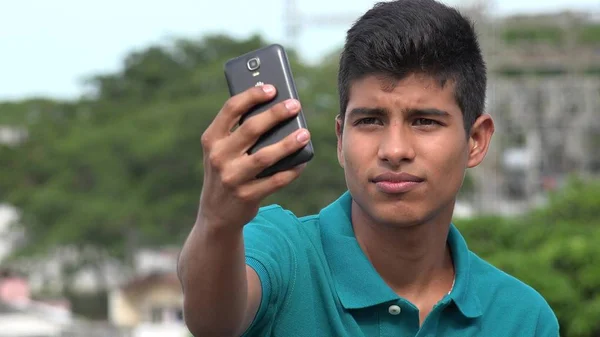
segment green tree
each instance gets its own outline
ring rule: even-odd
[[[181,243],[194,223],[203,175],[200,136],[228,97],[222,66],[228,59],[265,45],[259,37],[237,40],[222,36],[209,36],[197,41],[181,39],[132,52],[125,60],[121,71],[109,74],[98,74],[89,78],[90,94],[74,101],[60,101],[38,98],[25,101],[0,103],[0,126],[18,127],[27,131],[27,139],[20,144],[0,145],[0,201],[15,205],[21,214],[17,228],[26,234],[14,256],[34,257],[47,255],[69,247],[78,257],[70,268],[71,273],[84,265],[94,266],[108,258],[116,259],[127,265],[138,248]],[[493,264],[528,283],[544,295],[555,310],[561,323],[563,337],[588,337],[600,335],[600,272],[598,268],[600,255],[600,181],[572,179],[566,187],[552,194],[546,206],[519,218],[486,217],[457,221],[472,249]],[[265,200],[265,204],[278,203],[300,215],[316,212],[337,197],[345,188],[343,173],[337,161],[334,118],[339,111],[336,88],[337,55],[333,54],[316,66],[305,65],[290,49],[291,63],[316,153],[304,173],[296,182]]]
[[[584,180],[572,177],[565,187],[551,194],[548,203],[542,208],[533,211],[526,216],[513,219],[489,217],[457,222],[472,250],[495,265],[522,280],[536,289],[544,296],[555,311],[561,324],[561,335],[569,337],[590,337],[600,335],[600,323],[597,319],[600,315],[600,268],[600,247],[597,243],[600,238],[600,180]]]
[[[181,243],[194,221],[202,180],[200,136],[228,97],[222,66],[229,59],[265,45],[265,41],[256,36],[245,40],[237,40],[222,36],[210,36],[198,41],[182,39],[132,52],[124,61],[123,69],[117,73],[96,75],[89,78],[88,83],[93,89],[90,95],[73,102],[61,102],[36,100],[3,104],[2,124],[24,127],[28,133],[28,139],[17,147],[5,146],[0,149],[1,176],[0,181],[0,199],[17,207],[21,213],[20,225],[27,235],[16,256],[45,255],[57,247],[71,247],[84,256],[83,252],[90,252],[81,263],[90,265],[107,258],[115,258],[128,265],[137,248]],[[330,201],[343,185],[335,155],[334,117],[336,113],[334,63],[316,68],[304,65],[292,50],[288,50],[310,128],[317,146],[315,159],[311,162],[303,179],[264,203],[277,202],[300,213],[315,211],[326,201]]]

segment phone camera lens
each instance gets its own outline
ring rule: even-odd
[[[259,58],[252,58],[247,62],[247,66],[250,71],[254,71],[258,69],[260,66],[260,62]]]

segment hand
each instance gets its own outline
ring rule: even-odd
[[[278,161],[302,148],[308,143],[310,135],[306,129],[298,130],[277,143],[263,148],[252,154],[246,153],[263,134],[279,123],[298,114],[300,110],[300,103],[294,99],[279,103],[271,108],[244,121],[235,131],[231,131],[239,122],[240,118],[254,106],[272,99],[275,95],[275,89],[271,84],[249,89],[229,99],[202,136],[204,179],[200,201],[199,219],[213,226],[231,226],[241,228],[257,214],[260,203],[265,198],[295,180],[304,168],[304,165],[260,179],[255,178],[258,174]]]

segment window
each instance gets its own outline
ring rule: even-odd
[[[176,321],[181,322],[185,321],[184,320],[183,313],[183,309],[180,308],[176,308],[175,311],[175,315]]]
[[[163,309],[161,308],[155,307],[151,309],[150,321],[153,323],[161,323],[163,320]]]

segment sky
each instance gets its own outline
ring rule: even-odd
[[[207,34],[224,33],[236,37],[246,37],[257,32],[270,41],[285,44],[283,14],[285,0],[104,0],[100,1],[60,0],[0,0],[0,100],[15,100],[38,96],[62,99],[72,99],[78,97],[85,88],[82,81],[89,76],[118,71],[121,67],[124,57],[133,51],[153,44],[166,42],[173,37],[198,39]],[[295,0],[302,17],[318,17],[331,18],[342,13],[345,19],[335,24],[306,27],[301,34],[298,47],[302,57],[311,62],[317,61],[320,57],[343,43],[344,35],[352,21],[374,4],[374,0]],[[567,9],[579,9],[600,13],[600,0],[496,0],[491,11],[498,16],[516,13],[549,12]],[[455,5],[475,0],[444,0],[446,4]],[[330,23],[335,20],[325,20]]]

